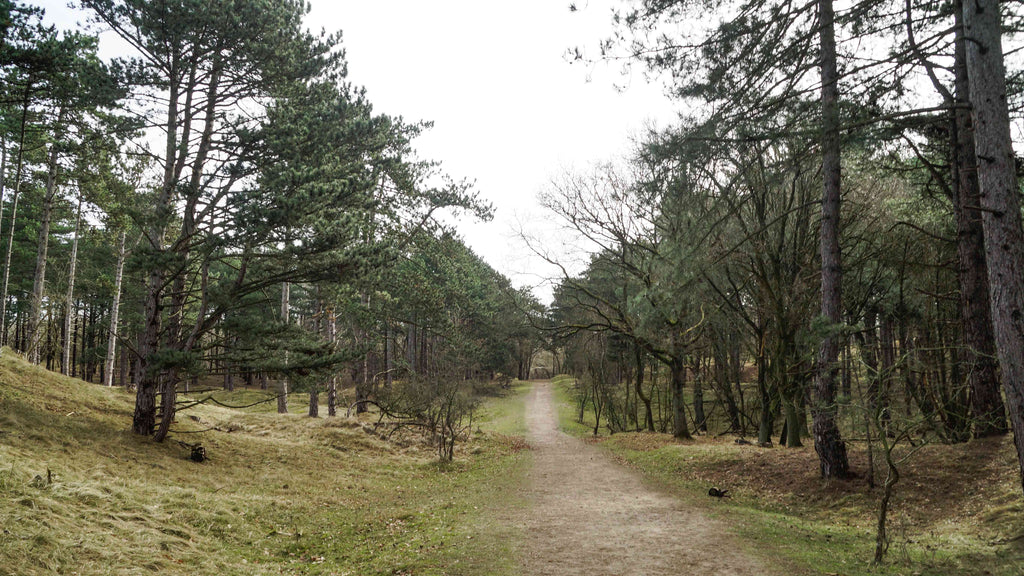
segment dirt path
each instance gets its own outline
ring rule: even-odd
[[[527,418],[534,455],[534,465],[526,488],[529,505],[518,520],[525,529],[526,542],[520,554],[522,574],[526,576],[549,575],[677,575],[681,574],[762,575],[768,573],[758,561],[735,550],[722,524],[644,485],[638,475],[615,463],[598,449],[559,432],[550,382],[536,382],[527,402]]]

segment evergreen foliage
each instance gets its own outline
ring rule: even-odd
[[[288,384],[281,389],[312,394],[310,415],[316,415],[317,393],[326,387],[333,416],[341,385],[354,384],[360,410],[405,383],[441,377],[476,378],[523,371],[540,341],[524,318],[541,316],[539,305],[475,256],[443,223],[442,213],[465,212],[488,219],[490,210],[468,183],[445,176],[437,163],[416,158],[412,142],[428,126],[376,113],[364,90],[348,82],[340,34],[311,33],[301,24],[308,7],[302,1],[154,2],[135,0],[88,0],[80,3],[93,19],[134,49],[108,63],[96,57],[97,38],[84,31],[61,33],[45,24],[42,10],[9,1],[0,6],[3,88],[3,232],[9,248],[1,326],[11,346],[50,368],[88,379],[119,383],[137,390],[133,431],[161,440],[172,431],[180,392],[211,387],[215,375],[227,386]],[[518,353],[503,344],[505,336],[516,340]]]

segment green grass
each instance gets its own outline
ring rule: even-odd
[[[518,381],[513,381],[511,388],[505,395],[488,398],[474,414],[474,427],[479,427],[494,433],[509,436],[524,436],[527,432],[525,413],[525,395],[531,388],[531,384]]]
[[[592,409],[588,407],[582,422],[578,421],[578,403],[574,400],[572,389],[575,383],[575,378],[563,375],[559,375],[552,379],[552,388],[559,420],[559,426],[567,433],[574,436],[581,437],[592,435],[594,426],[594,417]]]
[[[373,419],[319,418],[235,410],[205,404],[180,415],[172,439],[160,444],[128,433],[134,399],[126,392],[58,376],[27,364],[5,349],[0,368],[0,574],[37,575],[62,574],[496,574],[513,574],[514,531],[495,522],[496,508],[523,476],[529,458],[515,435],[522,430],[522,401],[514,394],[489,400],[482,407],[470,440],[459,448],[455,463],[439,465],[431,448],[412,435],[383,440],[372,429]],[[187,460],[188,452],[177,440],[205,445],[210,460],[200,464]],[[234,404],[244,404],[255,396],[250,390],[224,396]]]
[[[731,437],[679,442],[664,434],[632,433],[609,436],[604,428],[598,444],[669,492],[720,517],[730,524],[744,546],[762,554],[791,574],[836,574],[847,575],[1014,576],[1024,573],[1024,508],[1011,438],[951,446],[928,446],[904,466],[902,482],[897,486],[889,523],[891,542],[885,565],[870,566],[875,544],[875,521],[880,490],[868,490],[863,479],[827,484],[816,477],[816,457],[810,442],[802,449],[766,449],[736,445]],[[593,434],[593,414],[588,412],[583,424],[578,423],[570,388],[571,380],[561,379],[558,386],[560,425],[568,433],[584,438]],[[732,498],[721,501],[706,497],[709,485],[731,488]],[[863,445],[849,447],[856,468],[866,469]]]

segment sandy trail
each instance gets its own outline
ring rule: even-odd
[[[516,520],[524,529],[526,541],[520,555],[521,571],[526,576],[553,575],[677,575],[681,574],[762,575],[770,573],[759,561],[736,550],[722,523],[684,505],[675,499],[645,486],[637,474],[617,464],[598,449],[559,432],[550,382],[536,382],[527,402],[527,418],[535,459],[526,487],[527,507]]]

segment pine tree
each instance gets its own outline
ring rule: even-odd
[[[975,131],[975,151],[980,187],[980,194],[993,322],[1007,405],[1021,471],[1021,481],[1024,488],[1024,277],[1019,272],[1024,269],[1024,235],[1008,108],[1006,74],[1003,58],[1000,8],[997,0],[978,0],[963,3],[965,37],[971,39],[967,44],[967,65],[972,115]]]

